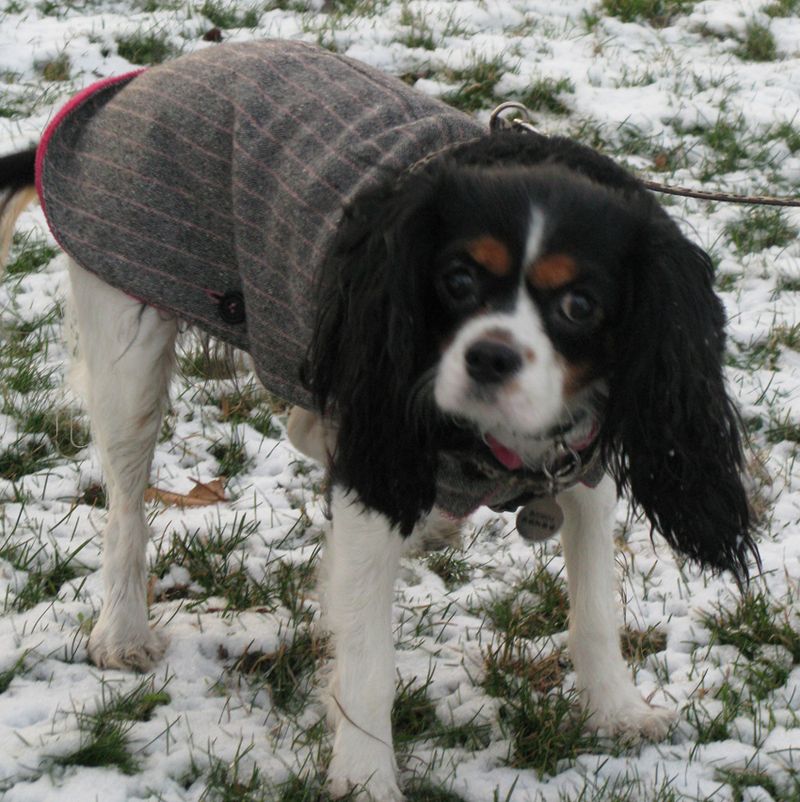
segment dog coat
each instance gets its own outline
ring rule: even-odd
[[[265,41],[210,47],[174,61],[94,84],[74,98],[52,121],[41,140],[36,161],[37,189],[49,225],[58,242],[79,264],[121,290],[182,319],[251,354],[260,380],[273,392],[292,403],[312,409],[312,398],[300,380],[300,368],[313,332],[317,275],[330,251],[345,206],[361,192],[439,150],[486,135],[483,127],[470,117],[360,63],[299,41]],[[442,456],[437,502],[454,515],[462,517],[484,503],[502,506],[531,492],[530,476],[505,470],[487,451],[476,454]]]
[[[301,42],[264,41],[211,47],[150,69],[95,84],[71,101],[47,128],[38,153],[38,188],[47,220],[58,242],[81,265],[118,288],[202,328],[252,355],[259,377],[276,395],[310,409],[311,397],[298,378],[312,332],[317,271],[328,254],[345,206],[358,194],[392,172],[403,170],[427,154],[484,134],[483,127],[464,114],[358,62]]]

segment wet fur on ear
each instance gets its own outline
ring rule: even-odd
[[[708,255],[681,235],[676,225],[654,203],[648,229],[641,234],[642,250],[632,256],[624,280],[630,289],[618,349],[618,362],[613,370],[603,436],[605,458],[621,490],[627,488],[635,502],[670,545],[705,566],[732,571],[739,582],[747,581],[749,557],[759,558],[752,537],[752,514],[743,483],[743,459],[739,417],[725,389],[722,369],[724,312],[713,290],[713,270]]]
[[[407,535],[418,519],[432,508],[435,497],[436,449],[433,444],[432,394],[419,393],[421,375],[433,365],[432,342],[424,316],[423,269],[430,264],[436,229],[436,179],[426,175],[412,175],[361,196],[346,213],[331,260],[323,269],[318,318],[303,376],[319,410],[337,418],[338,440],[332,466],[333,480],[357,491],[361,502],[385,515]]]

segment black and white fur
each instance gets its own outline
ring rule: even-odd
[[[674,715],[643,700],[620,653],[614,568],[613,513],[618,492],[626,492],[673,547],[699,563],[746,579],[752,524],[741,476],[742,456],[737,415],[726,392],[722,375],[723,313],[712,287],[712,265],[634,178],[606,158],[568,140],[505,132],[456,149],[368,193],[348,209],[322,278],[317,325],[304,373],[318,410],[294,413],[289,432],[300,448],[329,462],[332,523],[325,550],[325,613],[336,660],[330,691],[334,738],[328,785],[335,796],[357,787],[375,802],[400,801],[390,721],[395,682],[391,614],[395,576],[410,535],[448,523],[435,508],[437,455],[456,444],[497,441],[532,468],[540,467],[558,431],[580,440],[595,430],[607,475],[596,488],[578,484],[558,495],[566,519],[561,533],[570,595],[569,645],[579,691],[593,728],[657,739],[665,735]],[[148,536],[142,498],[171,377],[178,322],[124,294],[72,263],[70,269],[94,438],[102,458],[111,502],[104,540],[104,605],[89,642],[90,657],[100,667],[149,669],[164,653],[164,638],[147,623],[145,546]],[[0,159],[7,236],[14,198],[31,182],[32,156]]]

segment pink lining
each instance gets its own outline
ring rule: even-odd
[[[47,148],[52,137],[58,127],[69,114],[79,107],[95,93],[114,84],[130,79],[143,72],[145,68],[141,68],[118,76],[109,77],[96,82],[85,88],[73,97],[64,105],[50,122],[44,132],[37,149],[35,164],[35,183],[41,206],[47,218],[42,181],[43,165]]]

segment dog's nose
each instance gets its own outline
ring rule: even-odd
[[[522,360],[516,350],[505,344],[490,340],[479,340],[468,349],[465,356],[468,374],[472,379],[481,384],[497,384],[503,382],[519,370],[522,364]]]

